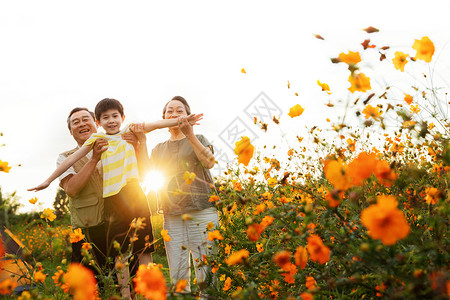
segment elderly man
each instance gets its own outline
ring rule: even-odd
[[[60,185],[69,197],[69,209],[71,216],[71,223],[73,229],[81,228],[88,241],[96,245],[93,247],[96,260],[100,266],[104,266],[106,262],[106,234],[105,222],[103,213],[102,180],[100,161],[102,152],[106,151],[107,142],[104,140],[98,140],[93,147],[93,151],[89,153],[60,176]],[[69,130],[78,145],[73,149],[60,154],[57,161],[58,165],[68,156],[84,144],[84,143],[92,134],[97,132],[97,129],[93,113],[86,108],[77,107],[70,112],[67,121]],[[72,262],[81,262],[83,258],[81,254],[82,245],[84,240],[72,244]]]

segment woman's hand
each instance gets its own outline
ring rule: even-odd
[[[182,117],[185,118],[186,118],[190,125],[199,125],[199,121],[203,119],[203,114],[192,114],[186,117]]]
[[[33,188],[27,189],[27,191],[37,191],[35,192],[42,190],[46,188],[50,185],[50,181],[49,183],[47,180],[45,181],[39,185]]]
[[[178,125],[182,133],[187,137],[194,135],[193,128],[192,124],[188,121],[188,117],[184,117],[179,117],[178,120]]]

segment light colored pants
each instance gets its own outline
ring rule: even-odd
[[[171,216],[173,215],[164,215],[164,229],[168,231],[171,241],[165,242],[165,246],[170,272],[171,282],[175,284],[181,279],[187,280],[186,292],[190,292],[190,278],[191,274],[190,263],[190,254],[192,254],[197,284],[204,282],[209,271],[210,267],[203,264],[199,267],[199,263],[203,261],[203,255],[209,255],[213,252],[214,242],[207,240],[207,224],[211,222],[216,226],[219,224],[217,211],[215,207],[211,207],[200,211],[192,211],[187,214],[193,218],[189,220],[183,220],[181,215]]]

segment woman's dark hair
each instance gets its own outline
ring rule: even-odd
[[[167,109],[167,106],[171,101],[176,100],[182,102],[185,108],[187,115],[190,115],[191,113],[190,107],[188,103],[183,97],[179,96],[174,96],[171,100],[166,103],[163,109],[163,113],[162,115],[163,119],[165,118],[165,114]]]
[[[124,115],[124,110],[122,105],[118,100],[110,98],[106,98],[97,103],[97,104],[94,111],[95,113],[96,120],[100,120],[100,117],[103,112],[105,112],[110,109],[117,109],[121,116],[123,117]]]

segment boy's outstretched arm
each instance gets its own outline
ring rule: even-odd
[[[66,158],[57,168],[50,176],[49,178],[39,185],[33,188],[28,189],[28,191],[38,191],[47,188],[51,183],[54,180],[60,176],[76,162],[83,157],[90,151],[91,147],[88,144],[87,146],[83,146],[75,152]]]
[[[156,129],[171,127],[176,126],[180,123],[178,119],[162,119],[164,120],[160,120],[149,122],[144,122],[144,132],[147,133],[152,131]],[[186,117],[188,121],[191,125],[198,125],[198,122],[203,119],[203,114],[192,114]]]

